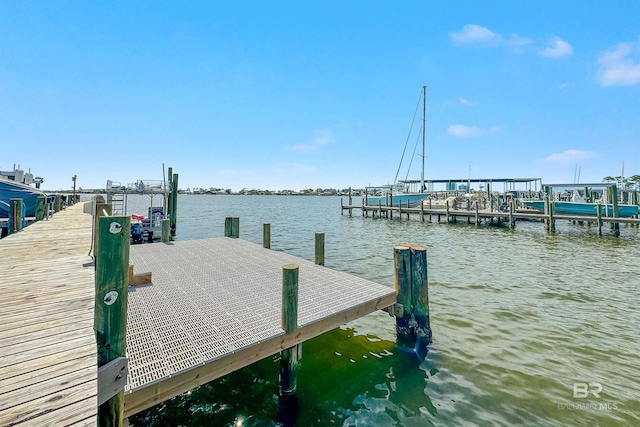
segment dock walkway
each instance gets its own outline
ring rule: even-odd
[[[57,213],[48,220],[34,223],[17,233],[0,240],[0,426],[37,426],[96,425],[97,363],[93,323],[95,285],[93,262],[88,255],[91,244],[91,216],[83,214],[81,203]]]
[[[136,272],[152,272],[152,285],[130,287],[128,299],[127,352],[130,372],[125,397],[125,416],[129,416],[186,391],[286,349],[364,315],[393,305],[396,301],[395,289],[336,271],[293,256],[238,239],[224,237],[218,238],[132,246],[130,258]],[[298,329],[287,335],[281,328],[282,286],[282,266],[286,264],[299,264],[299,292]]]

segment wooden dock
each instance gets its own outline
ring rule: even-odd
[[[514,226],[515,220],[524,220],[544,222],[559,220],[563,220],[588,223],[597,223],[598,219],[602,223],[640,225],[640,218],[618,218],[603,216],[599,218],[593,216],[557,214],[550,215],[536,212],[527,212],[521,209],[512,212],[486,209],[475,210],[457,209],[446,209],[446,207],[428,209],[424,207],[411,207],[360,205],[341,205],[341,213],[348,212],[351,216],[354,210],[360,210],[363,216],[374,216],[392,218],[396,216],[401,219],[404,215],[408,220],[412,216],[419,216],[422,221],[436,217],[438,222],[455,222],[460,218],[470,224],[481,225],[483,221],[487,224],[502,224],[506,226]]]
[[[137,245],[130,247],[130,261],[136,273],[152,272],[151,283],[129,287],[126,337],[129,371],[124,393],[124,417],[129,416],[200,385],[296,345],[371,312],[393,306],[397,299],[394,288],[381,285],[236,238],[222,238]],[[98,399],[96,342],[93,328],[96,285],[93,259],[87,255],[91,246],[92,216],[82,213],[82,205],[75,205],[45,221],[38,222],[0,241],[0,405],[0,425],[95,425]],[[281,327],[283,265],[299,265],[299,300],[297,329],[286,334]]]
[[[0,426],[37,426],[96,425],[97,374],[95,341],[93,332],[94,272],[92,259],[88,255],[91,245],[91,216],[82,213],[82,205],[74,205],[44,221],[33,223],[23,230],[0,240]]]

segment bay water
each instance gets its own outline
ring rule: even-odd
[[[240,216],[240,238],[262,244],[262,223],[271,223],[271,248],[313,261],[315,231],[325,231],[325,265],[393,288],[393,247],[404,242],[427,247],[430,311],[433,341],[424,360],[395,346],[395,319],[383,312],[374,313],[304,343],[298,374],[297,398],[283,406],[278,397],[278,359],[276,355],[129,418],[132,425],[235,426],[514,426],[595,426],[640,425],[640,234],[637,228],[621,225],[621,237],[613,237],[606,224],[602,238],[597,236],[595,226],[574,225],[559,220],[556,233],[545,232],[541,223],[518,222],[515,230],[455,224],[421,222],[418,215],[410,219],[364,218],[359,210],[341,215],[340,197],[286,196],[180,195],[178,200],[177,240],[222,237],[225,217]],[[150,196],[129,196],[128,213],[145,213]]]

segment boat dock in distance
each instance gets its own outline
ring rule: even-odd
[[[129,246],[129,216],[96,217],[95,261],[88,255],[92,245],[92,215],[84,214],[82,204],[68,207],[48,221],[40,221],[0,241],[0,373],[0,425],[34,426],[55,425],[97,425],[111,408],[125,408],[116,415],[124,418],[280,351],[294,375],[280,380],[283,393],[295,388],[295,371],[300,343],[364,315],[385,308],[393,314],[400,298],[394,289],[324,267],[324,233],[316,233],[316,263],[269,249],[270,227],[265,223],[264,246],[239,239],[239,218],[227,218],[224,237]],[[408,247],[393,249],[407,254]],[[398,316],[407,316],[409,306]],[[128,363],[128,375],[122,375]],[[426,274],[426,264],[419,269]]]
[[[613,236],[619,236],[619,224],[627,224],[636,227],[640,226],[638,201],[639,197],[637,190],[618,190],[615,184],[606,183],[592,184],[557,184],[545,186],[540,191],[529,189],[524,191],[512,190],[501,193],[491,191],[492,180],[465,180],[462,191],[456,185],[457,180],[440,180],[438,181],[424,181],[432,188],[434,182],[447,183],[447,190],[399,193],[385,192],[384,187],[368,187],[374,191],[372,198],[367,192],[359,204],[354,204],[350,195],[346,204],[341,199],[341,213],[348,212],[351,216],[354,210],[360,210],[363,216],[384,217],[389,219],[416,216],[423,222],[427,219],[431,222],[435,216],[438,222],[455,223],[461,220],[477,226],[485,225],[515,228],[517,220],[537,221],[545,223],[545,229],[552,232],[556,231],[555,220],[565,220],[580,224],[596,224],[598,235],[602,235],[603,223],[610,223]],[[485,191],[468,190],[468,182],[480,182]],[[527,180],[497,180],[505,183],[505,189],[517,182],[535,182]]]

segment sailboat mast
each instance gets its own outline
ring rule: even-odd
[[[425,147],[426,125],[426,88],[427,88],[426,84],[423,88],[423,113],[422,136],[422,165],[421,180],[420,193],[425,191],[424,175],[425,163]]]

